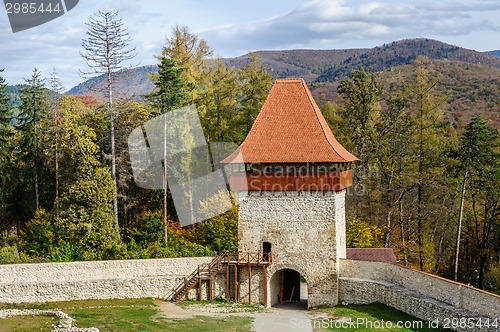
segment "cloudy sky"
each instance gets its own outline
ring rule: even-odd
[[[462,47],[483,51],[500,49],[500,0],[381,0],[375,1],[353,0],[254,0],[250,1],[230,0],[81,0],[77,6],[65,15],[43,25],[14,34],[11,30],[5,8],[0,9],[0,68],[6,69],[2,74],[9,84],[23,84],[23,79],[30,76],[34,67],[38,68],[46,78],[55,68],[66,90],[83,81],[77,72],[86,66],[79,53],[82,49],[81,40],[85,38],[86,24],[90,16],[97,11],[118,11],[132,38],[132,45],[137,48],[138,54],[133,64],[139,62],[144,65],[155,63],[154,55],[160,54],[162,46],[173,25],[186,25],[194,33],[206,39],[217,55],[226,57],[242,55],[250,51],[269,49],[332,49],[372,47],[400,39],[422,37],[435,39]]]

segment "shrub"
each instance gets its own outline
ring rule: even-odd
[[[380,229],[375,226],[371,226],[357,218],[352,219],[347,221],[346,230],[346,244],[348,248],[362,248],[377,247],[379,244],[378,237],[381,233]]]
[[[16,245],[9,245],[7,244],[0,248],[0,263],[3,264],[17,263],[21,262],[21,258],[20,256]]]
[[[45,257],[53,250],[54,240],[54,225],[53,221],[44,209],[40,209],[35,212],[34,218],[27,223],[25,228],[20,232],[21,236],[22,249],[29,255],[35,257]]]

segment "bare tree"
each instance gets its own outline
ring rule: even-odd
[[[111,175],[115,185],[113,203],[115,226],[119,228],[118,211],[118,201],[116,171],[116,151],[113,101],[113,84],[115,79],[115,75],[122,67],[122,63],[135,57],[137,53],[135,48],[129,48],[129,44],[131,40],[127,30],[124,26],[121,19],[118,18],[118,12],[103,12],[99,11],[94,16],[90,18],[88,23],[87,39],[83,39],[81,44],[85,52],[80,52],[81,56],[87,61],[87,65],[93,70],[89,73],[81,72],[84,76],[107,74],[107,82],[106,91],[108,99],[108,109],[110,121],[111,168]]]

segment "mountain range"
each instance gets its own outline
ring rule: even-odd
[[[460,122],[468,120],[472,114],[478,112],[483,114],[500,129],[500,50],[481,52],[467,49],[426,38],[398,40],[397,41],[372,48],[329,50],[283,50],[254,52],[261,60],[266,68],[277,78],[292,77],[303,77],[306,81],[319,105],[335,98],[338,82],[353,70],[364,68],[390,80],[399,75],[409,72],[409,64],[420,55],[426,56],[439,75],[441,92],[449,97],[449,117]],[[142,95],[149,93],[154,86],[148,75],[158,72],[156,64],[121,70],[116,79],[114,92],[118,97],[140,99]],[[103,98],[106,80],[104,76],[96,76],[70,89],[67,94],[71,95],[88,94]],[[250,54],[237,57],[223,59],[226,65],[241,68],[251,60]]]

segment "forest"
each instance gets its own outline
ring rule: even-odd
[[[133,58],[135,50],[129,47],[126,27],[115,25],[114,39],[107,41],[116,47],[112,61],[102,61],[98,36],[102,31],[101,19],[117,19],[111,13],[101,13],[90,22],[88,37],[83,43],[82,56],[88,61],[90,74],[106,74],[108,83],[103,87],[106,98],[84,95],[65,95],[56,72],[45,79],[36,68],[20,89],[18,102],[12,103],[11,94],[0,72],[0,263],[175,257],[213,255],[220,251],[237,249],[237,208],[192,226],[180,227],[169,190],[150,190],[139,188],[134,182],[126,140],[134,128],[163,113],[188,105],[196,105],[207,141],[241,143],[249,131],[275,79],[255,54],[243,67],[236,68],[216,57],[208,44],[185,27],[174,26],[157,58],[159,72],[150,76],[155,88],[140,100],[113,97],[113,80],[121,74],[120,62]],[[425,57],[417,57],[397,79],[362,67],[341,78],[332,99],[318,103],[336,138],[359,159],[354,168],[354,185],[347,192],[347,247],[393,247],[400,263],[500,294],[500,134],[481,110],[468,109],[473,116],[459,123],[445,114],[450,102],[433,61]]]

